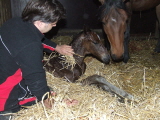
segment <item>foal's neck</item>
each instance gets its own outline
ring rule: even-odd
[[[73,50],[74,48],[74,53],[75,51],[74,57],[76,61],[79,65],[83,63],[85,56],[86,55],[84,46],[82,44],[82,40],[79,39],[78,41],[77,39],[75,40],[74,41],[71,46],[72,46]]]

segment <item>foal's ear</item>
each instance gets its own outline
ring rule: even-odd
[[[86,35],[87,33],[87,32],[91,31],[89,27],[90,26],[84,25],[83,30]]]

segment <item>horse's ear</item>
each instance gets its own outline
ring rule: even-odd
[[[103,5],[105,2],[105,0],[99,0],[99,2]]]
[[[83,30],[85,34],[90,31],[91,31],[89,27],[90,26],[84,25],[83,28]]]
[[[130,0],[123,0],[124,3],[130,2]]]

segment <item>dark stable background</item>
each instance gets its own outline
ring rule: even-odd
[[[67,14],[66,21],[61,24],[64,28],[75,29],[82,29],[84,24],[88,25],[93,29],[100,29],[101,27],[101,23],[99,19],[98,9],[100,5],[101,4],[97,1],[99,0],[59,0],[64,6],[66,8]],[[155,8],[149,10],[141,12],[133,12],[131,24],[131,33],[135,34],[142,33],[146,33],[155,32],[156,18]]]
[[[102,29],[101,23],[99,19],[99,15],[98,10],[101,4],[100,4],[99,0],[59,0],[63,5],[65,8],[67,13],[66,15],[66,19],[64,20],[59,21],[59,22],[56,28],[52,28],[54,29],[49,33],[53,34],[54,33],[51,32],[56,31],[54,34],[59,31],[59,29],[73,29],[71,30],[78,29],[82,29],[85,23],[87,25],[92,29]],[[131,34],[148,34],[152,33],[153,34],[155,33],[156,17],[155,8],[149,10],[141,12],[133,12],[131,23]],[[24,7],[29,0],[25,0],[21,1],[17,0],[11,0],[12,12],[12,16],[20,16],[21,13]]]

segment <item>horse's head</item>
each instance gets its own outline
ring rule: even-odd
[[[83,46],[85,50],[85,54],[91,54],[96,57],[103,62],[107,64],[110,62],[110,56],[102,41],[101,41],[99,36],[97,35],[99,34],[97,34],[89,29],[90,28],[84,27],[83,33],[82,35],[83,37],[82,42],[82,46]]]
[[[124,56],[125,52],[124,39],[126,32],[128,22],[129,18],[127,10],[125,3],[127,1],[121,0],[108,0],[106,1],[102,0],[103,5],[101,7],[101,18],[103,25],[104,32],[106,33],[108,40],[110,44],[110,48],[111,56],[114,62],[115,61],[122,61],[122,59],[125,63]]]

